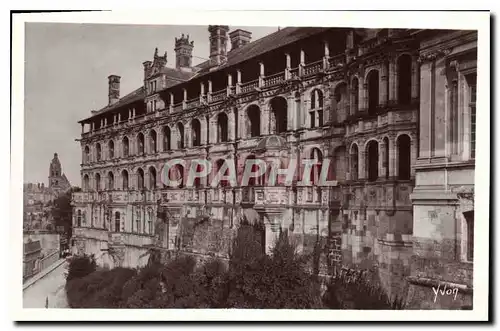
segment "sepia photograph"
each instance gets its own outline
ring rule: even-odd
[[[19,298],[16,320],[183,320],[187,318],[209,320],[488,320],[490,138],[489,125],[489,12],[447,12],[415,13],[365,12],[350,16],[340,12],[279,13],[240,12],[231,16],[208,12],[158,14],[135,20],[115,12],[13,14],[13,146],[11,186],[19,188],[13,207],[11,245],[19,255],[11,294]],[[165,309],[154,316],[146,314],[149,309]],[[406,19],[388,20],[388,15],[400,15]]]

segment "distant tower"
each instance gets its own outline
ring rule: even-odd
[[[66,177],[62,172],[61,164],[58,158],[58,154],[54,152],[54,156],[50,164],[49,171],[49,188],[53,190],[57,194],[64,192],[71,188],[70,184]]]
[[[227,58],[227,47],[228,35],[229,27],[222,25],[209,25],[208,30],[210,34],[209,41],[210,39],[210,59],[212,63],[216,65],[220,65],[226,62]]]
[[[62,173],[61,165],[57,153],[54,153],[54,156],[50,164],[49,173],[49,187],[52,188],[58,187],[59,185],[58,179],[61,177]]]
[[[194,46],[194,41],[189,41],[189,34],[185,37],[183,33],[181,38],[175,38],[175,42],[176,64],[176,69],[185,68],[191,68],[192,64],[192,53]]]

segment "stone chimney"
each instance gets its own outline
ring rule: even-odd
[[[221,25],[209,25],[208,30],[210,34],[209,40],[210,42],[210,60],[213,65],[221,65],[227,61],[227,43],[229,27]]]
[[[112,105],[117,102],[120,98],[120,78],[122,77],[115,75],[112,75],[108,76],[108,93],[109,105]]]
[[[144,80],[151,74],[152,66],[152,61],[148,61],[150,60],[143,62],[144,70]]]
[[[241,47],[251,42],[251,32],[240,29],[236,30],[231,32],[229,35],[231,42],[231,51]]]
[[[192,68],[192,53],[194,46],[194,41],[189,41],[189,34],[185,37],[183,33],[180,38],[175,38],[175,48],[174,48],[176,55],[176,69],[187,68]]]

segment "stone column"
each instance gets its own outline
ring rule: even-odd
[[[259,72],[258,85],[259,87],[263,87],[264,83],[264,79],[265,71],[264,63],[263,62],[259,62]]]
[[[414,177],[416,173],[414,167],[416,163],[418,150],[417,149],[417,143],[416,138],[414,135],[410,135],[411,139],[411,145],[410,143],[411,149],[410,158],[411,162],[410,167],[411,165],[411,171],[410,173],[412,177]]]
[[[261,112],[261,133],[264,135],[268,135],[270,132],[270,112],[269,105],[265,104],[263,104],[260,106]]]
[[[396,65],[395,60],[391,57],[389,60],[389,104],[396,104],[397,102],[397,78]]]
[[[397,157],[396,145],[395,136],[393,135],[388,136],[389,142],[389,174],[390,178],[394,178],[397,174],[396,169],[396,155]]]
[[[387,152],[385,144],[383,142],[379,142],[379,150],[378,169],[378,178],[385,178],[386,171],[385,157]]]
[[[291,78],[290,72],[291,66],[291,59],[290,54],[286,53],[285,55],[286,59],[285,77],[287,80]]]
[[[293,95],[287,97],[287,130],[293,130],[294,128],[295,119],[296,115],[295,104],[295,99]]]
[[[419,95],[419,74],[420,70],[418,61],[418,57],[414,54],[412,57],[412,66],[411,71],[412,69],[411,84],[411,96],[412,100],[418,99]]]
[[[364,77],[360,76],[359,78],[359,82],[358,89],[359,87],[358,107],[358,111],[361,112],[366,112],[368,107],[367,98],[367,85],[365,81]]]
[[[229,96],[231,94],[232,82],[232,76],[229,72],[227,75],[227,95]]]
[[[235,141],[236,139],[236,124],[235,109],[233,108],[228,111],[228,135],[229,141]]]
[[[183,95],[182,108],[183,110],[186,109],[187,95],[187,89],[184,88],[183,91]]]
[[[304,74],[305,58],[305,53],[303,49],[301,49],[300,52],[300,61],[298,71],[299,76],[302,76]]]
[[[366,166],[366,159],[367,161],[366,154],[367,154],[365,150],[364,149],[364,143],[362,146],[361,143],[359,147],[358,145],[359,154],[358,163],[358,179],[365,179],[366,177],[366,170],[365,172]]]
[[[329,64],[328,60],[330,56],[329,55],[329,46],[328,41],[324,41],[324,50],[323,67],[324,69],[328,69],[329,65]]]
[[[173,93],[169,93],[169,100],[170,98],[169,105],[169,112],[172,112],[173,110],[174,101],[174,97]]]
[[[236,72],[237,76],[236,92],[238,95],[241,91],[241,70],[239,69],[238,68]]]
[[[216,119],[215,117],[211,117],[209,121],[209,132],[210,134],[209,139],[209,143],[211,144],[216,142],[217,140],[217,128]]]
[[[381,72],[379,78],[379,103],[382,107],[387,105],[388,97],[388,63],[382,63],[381,66]]]
[[[200,131],[201,137],[200,141],[201,145],[205,145],[208,143],[207,140],[207,122],[205,118],[203,117],[201,118],[200,119]]]
[[[188,122],[185,127],[185,148],[189,148],[193,146],[192,141],[192,131],[191,124],[192,123]]]

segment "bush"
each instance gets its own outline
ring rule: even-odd
[[[227,281],[228,293],[227,306],[231,308],[260,308],[264,309],[289,308],[299,309],[304,308],[318,308],[322,306],[311,275],[304,270],[304,262],[295,252],[295,248],[289,244],[286,233],[282,233],[273,250],[272,256],[262,255],[247,261],[241,261],[238,268],[230,268]]]
[[[76,278],[81,278],[86,276],[90,274],[96,270],[96,263],[95,259],[93,255],[84,255],[82,256],[75,256],[70,259],[68,265],[68,274],[66,280],[68,282]]]
[[[118,308],[122,306],[122,291],[126,282],[132,278],[136,273],[134,269],[120,268],[116,268],[111,270],[102,270],[96,271],[84,277],[74,279],[66,284],[66,291],[69,305],[73,308]]]
[[[396,298],[392,300],[388,297],[385,291],[377,284],[373,283],[361,274],[357,275],[350,275],[346,273],[342,273],[339,277],[333,278],[327,286],[327,289],[322,298],[324,306],[330,309],[377,309],[381,310],[404,309],[404,304],[402,298]]]

